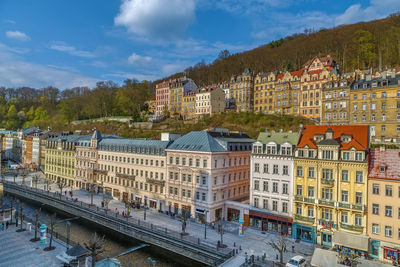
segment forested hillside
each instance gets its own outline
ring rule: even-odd
[[[339,64],[342,72],[350,72],[358,68],[362,69],[369,68],[378,69],[380,59],[382,68],[398,67],[400,63],[400,14],[393,14],[387,18],[374,21],[341,26],[330,29],[322,29],[316,32],[308,28],[302,33],[296,34],[270,43],[246,52],[231,55],[226,51],[222,51],[217,59],[210,64],[199,63],[185,70],[186,74],[201,86],[229,80],[232,74],[240,74],[247,66],[255,72],[260,72],[292,70],[298,69],[307,61],[315,56],[325,56],[329,53]],[[177,77],[183,73],[170,76]]]

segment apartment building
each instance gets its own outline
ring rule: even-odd
[[[320,121],[321,119],[321,91],[324,83],[328,81],[331,74],[338,74],[338,69],[335,61],[334,61],[329,54],[328,56],[321,58],[316,57],[304,64],[302,68],[303,72],[301,79],[300,109],[300,115]]]
[[[249,198],[250,164],[250,156],[253,139],[243,133],[235,133],[225,129],[211,129],[203,131],[193,131],[176,139],[166,150],[167,165],[166,192],[165,196],[168,211],[174,213],[185,213],[199,221],[213,222],[223,218],[237,222],[243,216],[239,210],[225,209],[224,204],[226,200],[241,200]]]
[[[216,86],[212,87],[202,88],[196,92],[196,116],[212,115],[213,114],[221,113],[225,111],[225,94],[224,90]]]
[[[169,99],[169,111],[173,114],[177,114],[182,115],[183,99],[184,94],[192,90],[197,89],[197,87],[193,80],[189,78],[185,77],[182,77],[175,79],[170,82]]]
[[[275,87],[275,114],[298,115],[299,113],[299,98],[301,79],[302,75],[302,71],[286,72],[277,74],[276,78]]]
[[[354,79],[345,77],[346,76],[340,76],[329,81],[324,84],[322,90],[322,111],[321,120],[322,124],[333,125],[348,125],[350,118],[350,87],[354,81]]]
[[[46,143],[45,160],[45,171],[44,171],[46,178],[53,182],[60,183],[70,187],[75,187],[75,174],[76,152],[76,146],[80,141],[85,140],[90,140],[91,136],[81,135],[70,135],[68,133],[55,137],[49,138]]]
[[[232,75],[230,82],[230,97],[233,101],[236,108],[236,112],[249,112],[253,111],[254,107],[254,89],[253,85],[254,77],[252,71],[247,67],[241,75]]]
[[[264,132],[259,134],[257,141],[253,145],[251,157],[250,203],[250,226],[266,231],[277,232],[292,235],[292,217],[293,195],[293,160],[294,152],[301,133],[285,132]]]
[[[127,139],[114,136],[102,136],[97,130],[90,139],[80,141],[77,151],[77,175],[84,185],[93,184],[110,194],[116,199],[122,200],[127,203],[133,203],[139,206],[143,205],[150,208],[165,211],[165,206],[164,198],[165,190],[166,166],[165,163],[165,149],[171,142],[168,138],[160,140],[136,139]]]
[[[366,234],[367,218],[366,214],[368,165],[368,126],[304,126],[295,152],[294,165],[294,208],[293,238],[328,246],[336,245],[361,250],[368,253],[368,238]]]
[[[230,98],[230,86],[229,82],[223,82],[219,84],[218,85],[219,89],[220,88],[224,91],[225,95],[225,107],[226,109],[230,109],[233,103],[231,99]]]
[[[196,117],[196,93],[200,92],[199,91],[199,89],[196,89],[189,91],[183,95],[183,108],[182,113],[183,119],[192,119]]]
[[[371,239],[370,248],[371,246],[371,256],[387,262],[392,262],[393,258],[399,265],[400,247],[400,157],[400,149],[386,149],[382,147],[379,149],[370,149],[370,161],[368,179],[368,234]]]
[[[272,114],[276,111],[274,110],[275,104],[275,82],[277,73],[273,72],[267,73],[261,73],[257,74],[254,80],[254,111],[267,114]]]
[[[169,81],[165,81],[156,85],[156,116],[162,116],[165,109],[168,109],[169,105],[169,100],[170,100],[169,96],[170,90],[170,83]]]
[[[398,75],[394,72],[389,73],[383,72],[381,76],[374,77],[370,74],[365,75],[362,79],[355,81],[350,88],[350,100],[351,104],[350,111],[350,124],[355,125],[370,125],[371,142],[378,143],[383,143],[400,142],[400,75]]]

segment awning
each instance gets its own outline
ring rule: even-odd
[[[335,231],[333,234],[333,245],[337,245],[349,248],[356,249],[364,251],[368,251],[369,245],[369,236],[351,234],[349,233],[339,231]]]
[[[157,202],[157,200],[152,198],[149,198],[149,201]]]
[[[139,198],[143,197],[140,195],[135,195],[135,197]]]

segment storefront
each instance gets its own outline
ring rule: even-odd
[[[155,209],[157,209],[157,200],[155,199],[149,198],[149,207]]]
[[[309,226],[296,223],[293,223],[292,226],[293,230],[292,231],[292,235],[294,239],[296,239],[307,242],[315,243],[316,241],[316,228],[312,226]]]
[[[350,254],[348,255],[357,255],[357,256],[366,254],[369,250],[369,245],[370,241],[368,236],[360,235],[353,234],[341,231],[333,231],[333,235],[332,242],[335,248]]]
[[[120,191],[117,189],[113,189],[113,197],[119,200],[120,198]]]
[[[395,262],[398,264],[400,263],[399,255],[400,251],[400,250],[393,248],[387,247],[383,247],[383,258],[388,261]]]
[[[380,241],[376,240],[371,240],[371,256],[375,258],[379,258],[379,251],[380,245]]]
[[[206,210],[202,209],[196,209],[195,212],[195,220],[198,222],[204,223],[205,222]]]
[[[130,195],[126,192],[123,192],[123,202],[128,203],[129,201],[128,196]]]
[[[249,222],[249,226],[265,231],[279,233],[287,234],[291,236],[292,234],[292,218],[288,217],[280,216],[264,211],[254,209],[249,211],[249,215],[250,219]]]
[[[105,187],[105,190],[106,194],[112,195],[112,188],[108,187]]]
[[[142,201],[142,196],[140,195],[135,195],[135,204],[137,208],[140,208]]]
[[[228,221],[239,222],[240,214],[240,210],[235,209],[231,208],[229,208],[227,209]]]
[[[191,206],[186,205],[182,205],[182,211],[182,215],[184,215],[183,213],[185,213],[185,216],[187,216],[187,218],[190,218],[191,216]]]

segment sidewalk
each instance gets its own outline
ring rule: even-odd
[[[233,230],[239,226],[226,221],[226,226],[230,231],[226,231],[223,236],[223,243],[227,245],[230,249],[238,249],[238,255],[227,263],[226,266],[238,266],[244,262],[244,256],[246,251],[249,256],[253,255],[261,257],[265,253],[267,260],[275,260],[278,253],[267,243],[276,241],[279,236],[269,233],[263,233],[257,229],[245,228],[245,235],[242,237],[238,236],[238,231]],[[144,210],[131,209],[131,217],[137,220],[144,221],[155,226],[168,229],[179,233],[182,231],[182,221],[171,217],[167,215],[151,209],[146,209],[146,220],[144,220]],[[204,240],[205,229],[205,225],[189,220],[187,222],[186,233],[193,238],[199,238],[202,243],[207,243],[212,246],[216,247],[219,240],[220,242],[220,235],[217,230],[207,226],[207,238]],[[287,238],[287,245],[288,251],[284,255],[284,262],[286,262],[292,257],[296,255],[302,255],[310,261],[314,248],[312,244],[300,242],[295,244],[295,240],[291,238]],[[86,190],[80,189],[73,189],[73,198],[78,198],[78,200],[86,203],[90,203],[90,194]],[[127,211],[123,202],[113,199],[108,206],[110,211],[114,212],[118,211],[120,215]],[[97,207],[101,208],[101,203],[103,199],[103,194],[95,194],[93,197],[93,202]],[[60,193],[56,184],[51,184],[51,191]],[[36,186],[40,189],[44,189],[45,185],[41,182]],[[70,198],[69,194],[70,188],[67,188],[62,191],[67,191],[67,197]],[[17,178],[15,182],[21,183],[23,179]],[[290,252],[293,244],[295,248],[295,252]],[[13,181],[13,177],[7,177],[7,180]],[[27,177],[26,181],[31,180]]]

